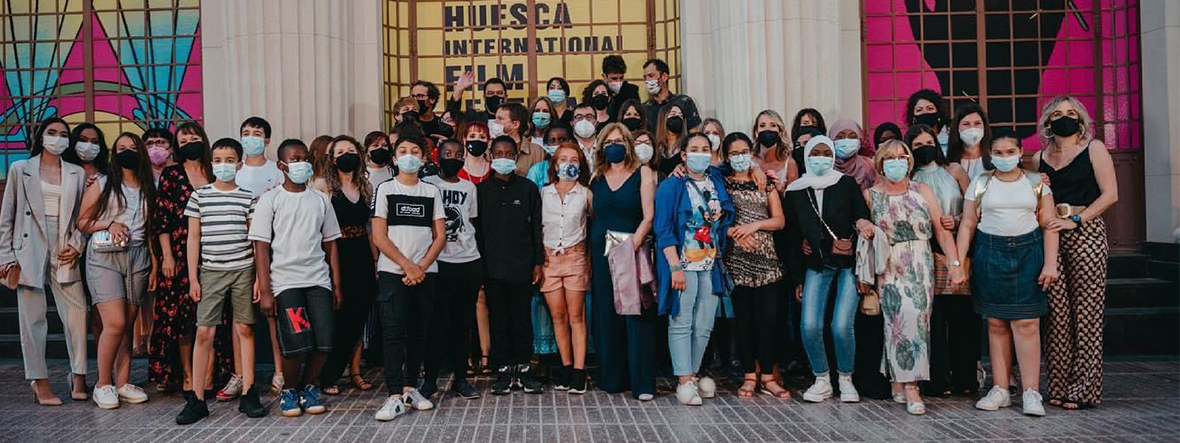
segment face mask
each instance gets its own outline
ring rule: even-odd
[[[703,173],[711,164],[712,155],[708,153],[703,153],[696,152],[692,153],[687,153],[685,163],[688,169],[695,173]]]
[[[618,93],[621,89],[623,83],[622,81],[618,81],[616,82],[608,82],[607,86],[613,94],[618,94]]]
[[[1062,116],[1057,119],[1050,122],[1049,124],[1051,132],[1058,137],[1069,137],[1075,135],[1080,130],[1080,123],[1078,119],[1067,116]]]
[[[928,126],[932,128],[936,127],[940,123],[940,119],[939,115],[936,111],[935,113],[930,113],[914,115],[914,124],[923,124]]]
[[[551,102],[555,105],[559,105],[565,102],[566,98],[566,94],[564,90],[560,89],[553,89],[548,91],[548,97]]]
[[[752,165],[752,158],[750,154],[739,154],[741,155],[730,156],[729,161],[730,167],[737,172],[744,172],[750,169]]]
[[[297,184],[304,184],[310,179],[313,174],[313,167],[310,162],[302,161],[287,163],[288,168],[287,175],[288,179]]]
[[[576,135],[581,138],[586,139],[593,137],[595,133],[596,129],[595,124],[588,120],[581,120],[575,124],[574,129]]]
[[[116,155],[116,162],[124,169],[134,170],[137,167],[139,158],[138,153],[134,151],[126,150]]]
[[[666,121],[666,126],[669,131],[675,134],[679,134],[683,131],[684,127],[684,121],[683,117],[679,116],[669,117]]]
[[[1017,168],[1021,160],[1021,155],[1012,155],[1014,156],[1002,157],[991,157],[991,161],[996,170],[1003,172],[1009,172]]]
[[[557,145],[544,145],[543,148],[545,152],[548,156],[552,156],[556,151],[558,147]]]
[[[532,115],[532,123],[538,128],[542,129],[546,128],[550,125],[551,121],[551,117],[549,113],[545,112],[534,112]]]
[[[440,160],[440,170],[443,177],[456,177],[457,175],[464,165],[464,160],[460,159],[451,158]]]
[[[721,139],[720,136],[713,134],[708,134],[707,137],[709,139],[711,146],[711,150],[716,151],[720,148]]]
[[[608,145],[604,148],[604,152],[608,161],[613,164],[621,163],[625,159],[626,149],[625,145],[618,143],[613,143]]]
[[[247,156],[254,157],[262,155],[265,150],[264,139],[256,136],[248,136],[246,137],[242,137],[240,141],[243,147],[244,152]]]
[[[218,181],[228,182],[234,180],[237,170],[237,165],[229,163],[212,164],[212,170],[215,177]]]
[[[371,149],[369,153],[370,160],[375,164],[382,166],[388,165],[388,164],[392,158],[392,153],[389,149],[383,148],[381,149]]]
[[[859,150],[860,144],[858,139],[843,139],[834,141],[835,154],[841,159],[847,159],[853,157]]]
[[[977,146],[983,138],[984,132],[982,128],[970,128],[959,130],[960,139],[968,146]]]
[[[834,162],[834,158],[823,156],[812,156],[807,158],[807,172],[814,174],[817,176],[822,176],[828,173],[832,169]]]
[[[503,125],[498,123],[494,121],[490,121],[488,127],[489,125],[489,137],[494,138],[501,136],[505,134]]]
[[[506,175],[512,174],[516,168],[516,162],[514,159],[504,158],[497,158],[492,161],[491,164],[492,169],[499,174]]]
[[[423,165],[422,159],[415,155],[410,154],[406,154],[397,158],[397,164],[399,171],[413,174],[418,172],[418,171]]]
[[[148,153],[151,163],[156,166],[161,166],[166,163],[171,155],[167,149],[156,146],[148,148]],[[76,150],[79,148],[76,145]],[[80,146],[82,143],[78,143]],[[81,155],[79,155],[80,159]]]
[[[635,153],[641,163],[647,163],[651,159],[654,154],[654,148],[650,144],[642,143],[638,144],[634,147]]]
[[[488,145],[487,141],[477,140],[469,140],[466,144],[466,148],[468,152],[472,155],[477,156],[481,156],[487,151]]]
[[[888,180],[895,183],[905,179],[909,171],[909,164],[908,159],[891,159],[883,161],[883,173]]]
[[[776,145],[780,141],[779,132],[772,130],[764,130],[759,132],[757,136],[757,140],[760,145],[764,147],[771,147]]]
[[[94,143],[79,142],[75,144],[75,152],[80,160],[87,162],[92,162],[98,155],[100,151],[99,145]],[[166,161],[169,155],[167,149],[157,148],[163,150],[165,154],[164,161]],[[149,155],[151,152],[149,149]]]
[[[641,118],[634,117],[625,118],[621,121],[628,129],[630,131],[635,131],[640,129],[643,123]]]
[[[580,166],[578,163],[566,162],[561,162],[556,167],[556,174],[559,180],[568,181],[572,181],[578,178],[580,171]]]
[[[417,100],[418,108],[419,115],[429,113],[430,109],[428,105],[427,100]]]
[[[603,110],[607,108],[609,104],[609,96],[605,94],[601,94],[591,97],[590,103],[594,109],[599,110]]]
[[[435,127],[435,134],[439,135],[445,138],[452,138],[454,135],[454,128],[449,125],[445,124],[440,124]]]
[[[645,86],[646,90],[652,95],[658,95],[661,89],[659,85],[659,81],[654,79],[650,80],[645,80]]]
[[[349,173],[354,172],[359,167],[360,161],[359,155],[354,153],[345,153],[335,158],[334,162],[336,169],[342,172]]]
[[[59,136],[45,135],[42,141],[42,147],[47,151],[55,155],[59,155],[65,151],[68,147],[68,138]]]
[[[503,101],[503,98],[498,96],[485,96],[485,106],[486,110],[490,113],[494,113],[501,105]]]
[[[190,160],[197,160],[203,157],[205,150],[204,142],[191,142],[181,147],[181,151],[185,159]]]
[[[914,149],[913,153],[916,165],[921,166],[927,165],[936,160],[937,148],[933,145],[924,145]]]

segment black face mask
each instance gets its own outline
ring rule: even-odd
[[[936,160],[938,148],[933,145],[926,145],[915,148],[913,151],[915,165],[920,166],[925,166]]]
[[[494,113],[501,105],[503,101],[503,98],[498,96],[485,96],[485,106],[486,110],[490,113]]]
[[[631,131],[635,131],[640,129],[642,125],[642,119],[635,117],[631,117],[629,118],[623,118],[622,123]]]
[[[780,141],[780,137],[778,131],[768,130],[762,130],[757,135],[757,140],[760,145],[764,147],[771,147],[777,145]]]
[[[467,151],[472,155],[477,156],[481,156],[487,151],[488,145],[487,141],[477,140],[471,140],[466,142],[466,147]]]
[[[666,126],[668,130],[675,134],[679,134],[683,131],[684,127],[684,121],[683,117],[679,116],[669,117],[666,121]]]
[[[374,163],[383,166],[388,165],[392,158],[392,152],[388,149],[373,149],[369,151],[370,160]]]
[[[419,121],[420,117],[419,113],[415,111],[409,111],[402,113],[402,122],[415,122]]]
[[[427,100],[419,100],[417,101],[418,105],[418,112],[423,115],[428,113],[430,110]]]
[[[440,122],[435,129],[435,134],[439,135],[445,138],[450,138],[454,136],[454,129],[450,125],[446,124]]]
[[[599,110],[603,110],[607,108],[609,104],[610,99],[607,94],[599,94],[591,97],[590,103],[594,109]]]
[[[941,121],[939,114],[937,112],[933,113],[921,114],[914,116],[914,124],[923,124],[932,128],[933,128],[939,125]]]
[[[1077,134],[1080,128],[1080,121],[1075,118],[1067,116],[1062,116],[1057,119],[1049,122],[1049,128],[1053,134],[1059,137],[1069,137]]]
[[[335,158],[334,162],[336,169],[342,172],[349,173],[354,172],[359,167],[360,161],[359,155],[354,153],[345,153]]]
[[[456,177],[457,175],[464,165],[464,159],[458,159],[450,158],[440,160],[440,166],[441,176],[448,178]]]
[[[121,152],[116,155],[116,162],[124,169],[133,170],[137,167],[139,160],[139,156],[138,152],[127,150]],[[191,143],[185,146],[190,146],[193,144]]]
[[[205,145],[201,142],[190,142],[182,147],[181,149],[183,157],[188,160],[197,160],[203,158],[205,151]]]

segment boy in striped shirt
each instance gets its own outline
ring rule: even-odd
[[[239,411],[252,418],[266,416],[266,411],[259,399],[258,389],[254,386],[254,338],[252,326],[255,321],[253,304],[256,300],[254,291],[255,277],[252,243],[247,238],[255,200],[251,191],[236,186],[235,177],[242,164],[243,146],[235,139],[223,138],[214,143],[210,151],[215,182],[194,190],[185,210],[189,225],[188,259],[190,286],[189,296],[197,303],[197,330],[193,353],[193,393],[187,400],[186,406],[175,420],[179,425],[195,423],[209,414],[205,399],[205,380],[216,328],[220,324],[225,301],[229,298],[233,313],[234,331],[240,340],[243,386],[244,395],[240,398]]]

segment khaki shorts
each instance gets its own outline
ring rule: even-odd
[[[553,249],[545,248],[546,261],[543,267],[544,278],[540,288],[540,292],[550,292],[562,289],[569,291],[587,291],[589,287],[589,268],[584,241],[557,254]]]
[[[197,326],[217,326],[221,324],[224,305],[227,295],[231,303],[233,314],[233,322],[243,324],[255,324],[255,318],[253,300],[253,286],[255,278],[255,272],[253,267],[234,271],[217,271],[201,269],[199,273],[199,280],[201,288],[201,298],[197,305]]]

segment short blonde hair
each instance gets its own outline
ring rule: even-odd
[[[900,150],[906,154],[910,172],[913,171],[915,161],[911,150],[904,142],[894,139],[886,142],[879,146],[874,158],[875,169],[879,174],[883,174],[883,163],[887,155],[892,155],[895,151]]]
[[[1093,126],[1094,122],[1087,110],[1082,103],[1073,96],[1065,95],[1058,95],[1044,105],[1038,122],[1038,126],[1042,140],[1042,146],[1046,147],[1053,146],[1053,134],[1049,127],[1050,119],[1057,106],[1064,102],[1069,102],[1079,116],[1079,145],[1084,146],[1093,137],[1094,131]]]
[[[415,108],[415,111],[417,111],[418,103],[412,96],[406,96],[408,97],[403,97],[397,100],[393,109],[394,113],[397,114],[399,109],[406,106],[411,106]]]

